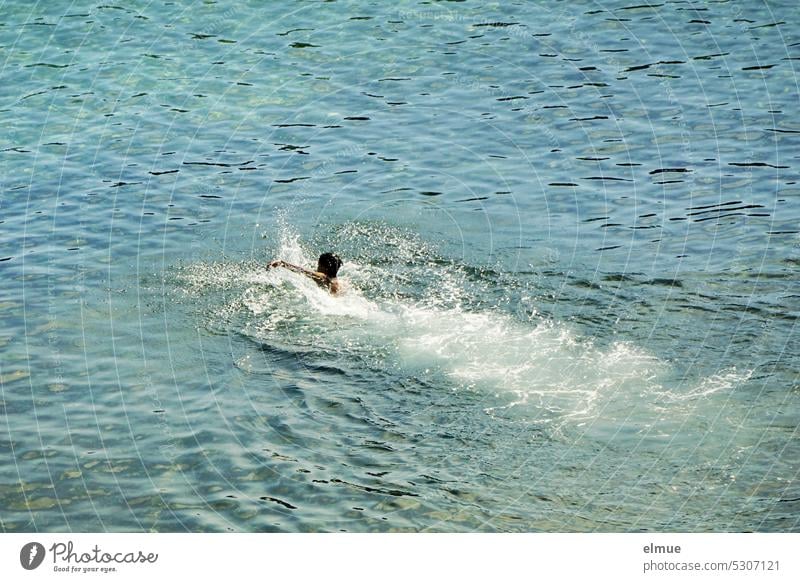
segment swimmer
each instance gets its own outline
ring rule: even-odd
[[[317,271],[312,271],[299,266],[288,263],[282,260],[276,260],[269,263],[268,268],[282,267],[307,276],[316,282],[319,286],[327,289],[333,295],[338,295],[341,289],[337,277],[338,270],[342,265],[342,260],[336,255],[330,252],[321,254],[318,260]]]

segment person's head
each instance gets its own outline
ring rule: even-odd
[[[339,269],[342,264],[342,260],[336,255],[330,252],[321,254],[318,260],[318,271],[324,274],[330,278],[335,278]]]

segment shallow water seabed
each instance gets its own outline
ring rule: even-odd
[[[7,143],[0,147],[0,454],[0,530],[5,531],[751,531],[798,531],[800,405],[797,269],[800,259],[797,97],[798,22],[793,2],[634,5],[613,1],[592,5],[442,3],[247,5],[221,2],[120,7],[73,1],[69,8],[6,2],[0,16],[0,118]],[[339,252],[349,293],[334,300],[300,277],[262,267],[276,257],[310,266],[323,249]]]

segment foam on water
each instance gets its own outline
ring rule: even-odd
[[[457,267],[441,260],[422,264],[347,258],[340,277],[345,291],[334,297],[306,277],[284,269],[265,270],[264,263],[227,263],[191,266],[182,273],[192,288],[239,286],[224,309],[245,313],[237,332],[262,345],[314,351],[323,357],[367,360],[372,368],[424,380],[445,390],[472,390],[487,396],[486,412],[505,415],[510,409],[543,423],[572,421],[577,424],[599,419],[609,423],[632,423],[632,409],[657,412],[666,407],[682,411],[681,405],[731,388],[749,377],[748,371],[725,370],[690,384],[669,382],[670,365],[629,341],[601,342],[564,323],[537,317],[522,319],[499,308],[470,307],[469,292]],[[304,249],[298,236],[283,228],[276,256],[297,264],[313,266],[315,255]],[[433,282],[415,295],[397,291],[397,278],[404,284],[416,278]],[[420,241],[404,241],[395,232],[391,247],[403,257]],[[642,426],[651,425],[640,418],[635,421]],[[406,272],[396,272],[400,263]]]

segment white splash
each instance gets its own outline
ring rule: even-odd
[[[269,257],[261,264],[222,264],[186,272],[194,284],[241,285],[235,302],[251,315],[242,332],[261,342],[323,350],[341,357],[365,355],[375,358],[375,364],[412,376],[439,378],[454,389],[469,389],[501,397],[501,404],[486,406],[489,412],[512,407],[524,407],[540,421],[571,419],[577,423],[601,418],[606,426],[629,423],[635,409],[645,418],[665,412],[664,405],[699,399],[729,389],[749,378],[749,372],[723,371],[687,389],[684,384],[664,382],[671,368],[657,357],[629,342],[618,341],[602,346],[564,323],[542,320],[522,321],[498,309],[471,310],[463,306],[465,291],[457,275],[446,271],[436,274],[431,296],[416,299],[396,293],[384,293],[368,299],[361,290],[398,276],[387,268],[346,259],[339,277],[344,291],[335,297],[307,277],[282,268],[266,269]],[[283,228],[276,257],[311,269],[315,263],[314,254],[305,251],[298,237]]]

